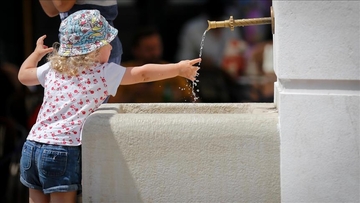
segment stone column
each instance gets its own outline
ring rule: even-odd
[[[281,175],[281,196],[282,202],[360,202],[360,157],[359,153],[360,123],[360,70],[359,66],[360,56],[360,1],[289,1],[275,0],[273,4],[275,17],[274,52],[274,68],[278,79],[275,85],[275,102],[279,111],[279,115]]]

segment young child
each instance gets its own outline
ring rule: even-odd
[[[29,202],[76,202],[76,196],[81,190],[81,134],[83,125],[87,117],[98,108],[109,95],[115,95],[119,84],[123,85],[154,81],[180,76],[194,81],[199,67],[195,66],[202,59],[184,60],[177,63],[165,64],[147,64],[142,66],[126,68],[114,63],[107,63],[112,48],[110,44],[117,34],[117,30],[111,26],[97,10],[81,10],[70,15],[62,21],[59,29],[60,35],[60,44],[58,50],[44,46],[45,35],[37,39],[35,51],[23,62],[18,74],[18,78],[22,84],[31,86],[41,84],[44,88],[44,95],[43,102],[36,121],[31,130],[23,147],[20,163],[21,181],[25,186],[29,187]],[[48,56],[48,62],[41,66],[37,67],[39,61],[50,52],[54,52]]]

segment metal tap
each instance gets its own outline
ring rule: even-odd
[[[233,31],[235,26],[236,27],[243,26],[258,25],[271,24],[272,28],[272,33],[274,34],[275,19],[274,18],[273,9],[271,6],[270,10],[271,14],[271,17],[260,18],[244,19],[238,19],[234,20],[233,17],[234,16],[230,16],[229,20],[219,21],[209,21],[208,19],[208,26],[207,30],[213,29],[216,28],[221,28],[228,27]]]

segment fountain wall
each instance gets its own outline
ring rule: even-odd
[[[360,1],[280,1],[272,1],[276,20],[274,40],[274,66],[278,80],[276,84],[276,104],[279,111],[281,172],[281,202],[360,202],[360,156],[359,152],[360,144],[360,7]]]
[[[100,109],[90,116],[85,125],[83,135],[83,189],[82,202],[237,202],[241,200],[245,202],[280,202],[280,186],[279,139],[277,126],[278,116],[274,104],[211,104],[191,103],[183,104],[166,103],[162,104],[103,104]]]

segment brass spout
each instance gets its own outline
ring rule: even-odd
[[[271,24],[272,26],[272,32],[274,35],[274,19],[273,10],[271,6],[271,17],[260,18],[244,19],[239,19],[235,20],[234,21],[233,16],[230,16],[229,20],[219,21],[209,21],[208,19],[208,26],[207,30],[208,30],[216,28],[223,28],[228,27],[233,31],[235,26],[236,27],[243,26],[258,25]]]

